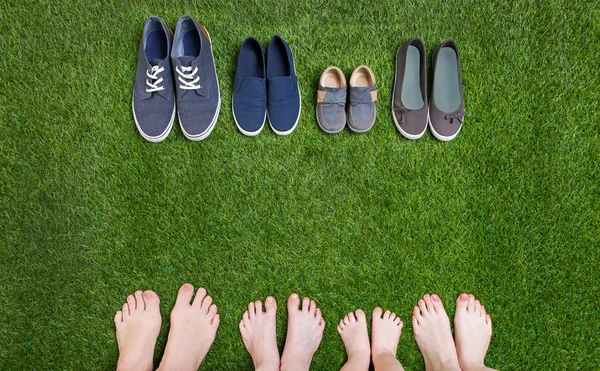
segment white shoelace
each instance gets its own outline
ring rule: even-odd
[[[200,77],[196,75],[198,71],[198,67],[195,67],[193,71],[191,66],[189,67],[182,66],[180,71],[178,66],[175,71],[180,75],[178,79],[183,85],[178,86],[182,89],[187,90],[194,90],[203,87],[199,84],[195,85],[200,79]],[[185,73],[191,71],[191,73]],[[191,80],[193,81],[186,81]]]
[[[151,71],[146,72],[148,78],[156,81],[152,82],[147,79],[146,84],[151,88],[146,88],[145,91],[149,93],[160,91],[165,89],[164,86],[160,86],[164,79],[158,76],[160,73],[164,71],[164,67],[160,67],[157,65],[152,67]]]

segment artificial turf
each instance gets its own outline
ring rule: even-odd
[[[513,2],[445,1],[195,1],[84,2],[58,0],[0,3],[0,167],[0,369],[111,369],[116,365],[117,351],[112,320],[128,294],[137,289],[153,289],[160,295],[163,325],[155,357],[157,363],[166,340],[169,314],[178,287],[185,282],[206,287],[218,306],[222,319],[217,338],[203,365],[208,370],[247,370],[252,366],[236,328],[247,302],[273,295],[279,301],[278,338],[281,349],[285,336],[285,299],[292,291],[316,299],[327,321],[324,339],[312,362],[315,370],[338,370],[345,358],[344,348],[334,327],[342,316],[358,307],[369,311],[377,305],[394,310],[406,322],[397,355],[407,370],[424,369],[410,326],[411,308],[424,293],[439,293],[452,316],[456,295],[468,291],[482,300],[495,323],[487,361],[490,367],[515,370],[600,369],[599,315],[600,181],[599,71],[600,5],[597,1],[517,1]],[[179,15],[191,14],[211,32],[223,106],[214,133],[201,143],[187,141],[177,127],[162,144],[147,143],[136,131],[131,112],[131,97],[140,35],[145,17],[157,13],[173,28]],[[429,134],[416,142],[402,138],[393,124],[390,107],[395,51],[413,36],[424,39],[429,55],[444,39],[456,39],[461,55],[466,114],[463,130],[453,142],[442,143]],[[302,117],[294,134],[280,138],[266,128],[257,138],[247,138],[236,130],[231,111],[232,84],[240,43],[249,35],[266,44],[273,34],[281,34],[293,48],[302,94]],[[318,76],[328,65],[337,65],[348,74],[363,63],[375,71],[379,93],[377,122],[370,134],[326,135],[319,130],[314,114]]]

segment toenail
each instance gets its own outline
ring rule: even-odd
[[[145,292],[144,295],[147,299],[152,299],[154,298],[154,294],[153,293],[148,291],[149,292]]]
[[[271,297],[270,296],[267,300],[267,302],[271,304],[272,303],[274,302],[274,299]]]
[[[460,297],[460,301],[467,301],[468,299],[469,298],[467,294],[461,294]]]
[[[439,298],[438,296],[434,294],[433,296],[432,294],[432,300],[437,302],[438,300],[439,302]]]
[[[298,299],[298,295],[294,293],[294,295],[293,293],[291,297],[293,300],[297,300]]]
[[[193,290],[193,286],[190,284],[185,284],[183,288],[185,292],[189,292]]]

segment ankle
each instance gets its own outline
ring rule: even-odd
[[[396,359],[396,354],[395,354],[390,350],[384,349],[380,349],[382,350],[373,350],[372,352],[372,356],[373,364],[380,363],[385,361],[390,358]]]
[[[470,362],[466,363],[459,360],[460,367],[462,371],[471,371],[486,370],[488,369],[483,362],[484,361],[478,362]]]
[[[280,368],[280,361],[281,360],[278,359],[274,360],[269,360],[271,361],[264,360],[254,363],[253,361],[255,371],[278,371]]]
[[[369,366],[371,361],[371,357],[370,350],[365,351],[361,350],[362,351],[353,351],[352,353],[348,354],[348,359],[346,363],[355,365],[359,368],[365,368],[365,370]]]
[[[312,359],[304,359],[303,357],[294,355],[288,355],[284,354],[281,359],[281,364],[280,371],[290,371],[309,370]]]
[[[117,363],[116,371],[141,370],[145,370],[150,371],[153,369],[153,365],[152,361],[146,362],[132,362],[127,360],[119,359]]]

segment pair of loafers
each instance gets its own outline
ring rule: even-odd
[[[272,37],[265,56],[265,52],[261,44],[254,38],[247,38],[242,44],[238,59],[237,71],[235,77],[232,101],[234,119],[238,128],[246,136],[257,136],[261,131],[267,118],[271,128],[277,135],[287,135],[292,133],[298,124],[301,108],[300,93],[291,49],[284,39],[277,35]]]
[[[419,39],[413,39],[401,46],[396,54],[396,72],[392,102],[392,113],[397,128],[402,135],[409,139],[420,139],[424,134],[428,125],[433,135],[438,139],[444,141],[449,141],[455,138],[461,129],[464,117],[464,104],[459,54],[456,42],[449,40],[443,42],[435,51],[433,55],[433,71],[434,75],[431,95],[429,103],[427,97],[426,56],[424,43]]]
[[[198,141],[207,138],[214,128],[220,109],[220,94],[210,36],[205,28],[187,14],[178,19],[174,37],[160,17],[150,16],[145,22],[139,50],[132,104],[133,116],[138,130],[143,138],[151,142],[159,142],[165,139],[171,131],[177,111],[181,130],[188,139]]]
[[[342,131],[347,123],[350,130],[356,133],[366,133],[373,127],[376,116],[376,106],[377,94],[375,77],[371,69],[364,65],[356,68],[353,72],[347,87],[345,75],[340,68],[333,66],[328,67],[320,77],[317,98],[316,114],[318,123],[323,131],[330,134],[336,134]]]

